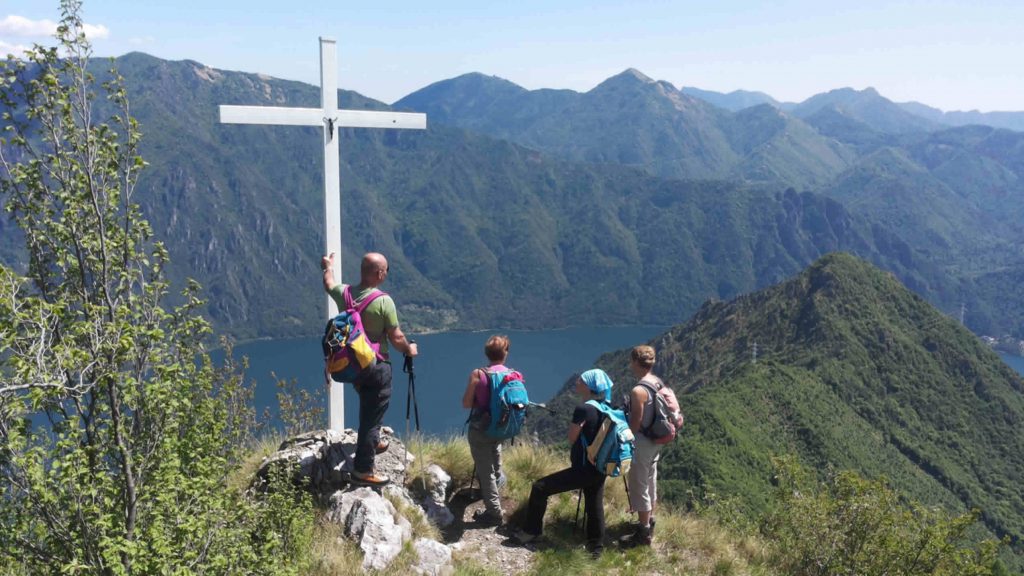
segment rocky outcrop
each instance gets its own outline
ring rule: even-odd
[[[363,554],[363,569],[384,570],[401,551],[404,543],[412,538],[412,527],[409,521],[399,515],[393,505],[378,493],[369,488],[363,487],[354,490],[338,491],[332,495],[326,515],[328,519],[343,526],[345,535],[356,541]]]
[[[387,451],[376,456],[375,467],[377,472],[388,475],[392,480],[391,484],[380,490],[350,485],[350,478],[357,434],[351,429],[340,432],[321,430],[305,433],[283,442],[275,453],[264,459],[253,482],[255,489],[266,489],[271,486],[270,479],[276,474],[283,474],[293,482],[311,492],[322,510],[325,519],[342,527],[345,536],[355,541],[362,552],[364,570],[385,570],[413,536],[412,525],[384,495],[395,501],[408,514],[425,514],[427,519],[439,526],[448,526],[455,518],[446,505],[452,478],[436,464],[427,468],[424,493],[413,499],[404,485],[407,467],[414,459],[390,428],[384,427],[380,439],[391,444]],[[451,549],[442,543],[425,538],[418,538],[414,545],[419,561],[413,570],[418,574],[447,574],[451,572]]]
[[[413,568],[417,574],[432,576],[439,576],[452,573],[452,548],[431,539],[421,538],[415,541],[414,548],[417,554],[418,562]]]
[[[429,520],[436,525],[443,528],[452,524],[456,518],[447,506],[448,496],[453,484],[451,476],[439,466],[432,464],[426,470],[425,475],[426,493],[420,499],[421,505]]]
[[[293,481],[305,487],[322,501],[336,490],[345,489],[349,484],[358,433],[350,428],[342,432],[330,430],[319,430],[305,433],[284,441],[275,453],[265,459],[257,471],[255,485],[265,485],[274,470],[282,470],[290,474]],[[390,427],[383,427],[381,435],[381,441],[391,442],[389,450],[376,456],[376,470],[389,476],[395,482],[400,483],[404,480],[406,468],[413,460],[413,455],[407,453],[404,446]]]

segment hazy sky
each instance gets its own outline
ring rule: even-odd
[[[586,92],[606,78],[631,67],[671,84],[726,92],[737,89],[759,90],[783,101],[797,101],[837,87],[874,88],[895,102],[914,100],[946,110],[1024,110],[1024,0],[924,1],[881,1],[779,0],[772,2],[729,0],[544,0],[393,0],[389,2],[298,2],[255,0],[85,0],[84,11],[98,56],[120,55],[135,50],[172,60],[192,59],[217,68],[261,73],[318,84],[318,36],[337,39],[341,86],[389,103],[431,83],[472,71],[499,76],[529,88],[564,88]],[[33,42],[48,43],[47,32],[59,18],[57,0],[0,0],[0,51],[6,53]]]

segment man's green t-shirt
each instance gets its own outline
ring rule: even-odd
[[[388,330],[399,326],[398,317],[396,307],[391,297],[386,294],[372,301],[360,315],[363,326],[370,340],[379,344],[381,356],[388,357],[389,343],[386,334]],[[339,310],[345,310],[346,306],[343,292],[346,285],[337,285],[327,293],[335,300]],[[352,286],[351,293],[354,302],[357,306],[377,288],[367,288],[360,290],[358,286]]]

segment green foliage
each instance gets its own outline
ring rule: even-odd
[[[146,165],[139,155],[140,130],[130,111],[122,79],[113,71],[100,92],[115,112],[105,124],[95,120],[96,81],[86,69],[90,48],[82,31],[81,2],[64,0],[56,48],[35,47],[25,61],[7,60],[0,71],[0,98],[5,109],[0,191],[24,238],[28,257],[27,278],[0,267],[0,565],[34,574],[297,573],[294,560],[308,544],[309,504],[294,491],[283,489],[261,499],[227,487],[226,480],[250,437],[253,420],[251,394],[232,364],[215,368],[202,347],[210,327],[195,311],[200,304],[197,284],[189,283],[178,307],[165,310],[167,251],[154,237],[134,198],[138,174]]]
[[[951,518],[943,511],[913,503],[904,506],[897,494],[883,480],[869,481],[849,472],[839,474],[822,484],[792,459],[776,460],[777,484],[775,511],[764,518],[762,529],[775,551],[775,562],[781,572],[795,576],[865,574],[976,576],[993,574],[999,542],[990,540],[972,546],[967,531],[980,515],[977,510]]]
[[[664,448],[659,466],[660,498],[693,508],[724,500],[751,519],[769,510],[771,499],[772,455],[794,454],[824,477],[833,470],[852,470],[868,478],[886,477],[901,496],[958,514],[981,509],[980,524],[970,532],[973,538],[1024,534],[1024,460],[1024,435],[1018,423],[1024,421],[1024,381],[971,333],[901,286],[895,278],[845,253],[822,258],[801,274],[781,284],[728,302],[708,302],[690,321],[653,340],[658,356],[657,373],[678,392],[688,421],[678,441]],[[604,356],[596,362],[621,384],[630,382],[627,350]],[[564,391],[547,405],[566,414],[572,398]],[[560,441],[565,420],[541,430],[549,441]],[[1012,569],[1022,565],[1014,543],[1001,553]]]
[[[275,381],[278,388],[277,396],[279,411],[279,418],[283,426],[286,437],[291,437],[304,432],[315,429],[324,421],[324,411],[322,398],[316,395],[309,390],[299,386],[297,379],[283,380],[272,373],[272,377]]]

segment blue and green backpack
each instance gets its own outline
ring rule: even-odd
[[[589,446],[585,436],[580,437],[587,455],[588,461],[592,464],[603,474],[610,477],[616,477],[627,473],[634,453],[634,436],[628,424],[624,412],[596,400],[590,400],[586,403],[593,406],[605,416],[593,441]]]

